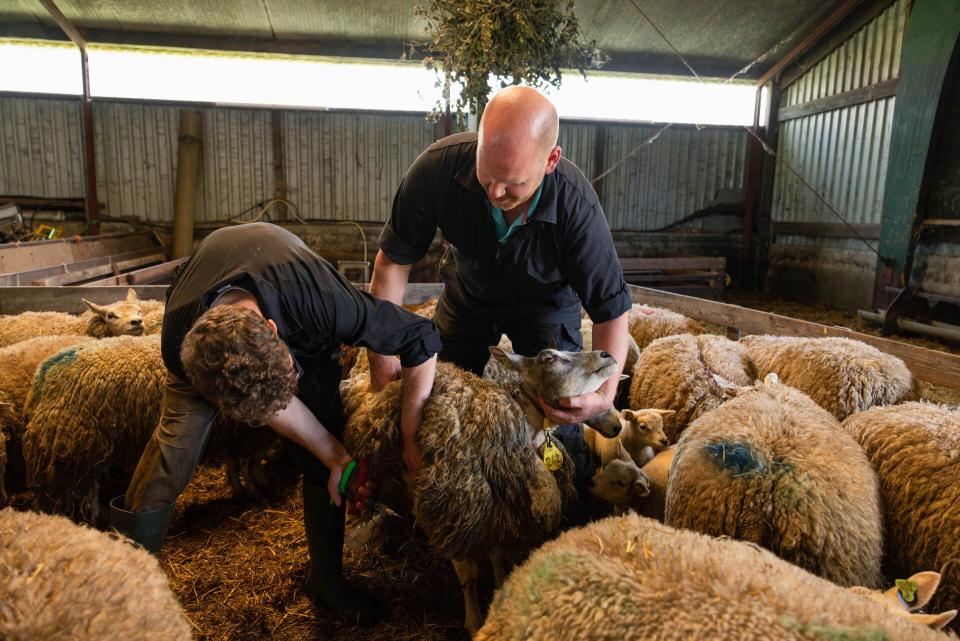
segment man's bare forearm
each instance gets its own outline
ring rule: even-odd
[[[618,366],[614,375],[604,383],[600,390],[611,402],[616,395],[616,391],[626,358],[628,339],[628,317],[626,313],[609,321],[593,324],[592,349],[606,351],[616,359]]]
[[[414,367],[402,368],[402,387],[401,432],[405,442],[412,441],[415,437],[418,426],[421,420],[424,406],[431,393],[435,374],[437,357],[433,356],[428,360]]]
[[[373,275],[371,280],[370,293],[375,297],[392,302],[398,305],[402,304],[412,265],[403,265],[393,262],[381,249],[376,256]]]

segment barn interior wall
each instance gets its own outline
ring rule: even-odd
[[[281,194],[296,204],[300,216],[310,221],[382,222],[388,216],[394,192],[406,169],[443,130],[417,114],[281,110],[277,115],[268,109],[100,100],[95,105],[95,137],[99,196],[106,214],[162,225],[172,222],[176,169],[179,110],[196,108],[203,113],[203,147],[196,206],[198,224],[220,224],[246,211],[244,218],[253,216],[257,204]],[[563,121],[559,144],[590,180],[613,167],[595,186],[611,227],[626,255],[663,255],[669,253],[728,254],[729,234],[740,231],[746,170],[747,132],[733,127],[674,125],[648,144],[660,125]],[[0,95],[0,194],[57,198],[80,198],[83,192],[79,107],[74,99],[54,97]],[[284,182],[278,190],[278,168]]]

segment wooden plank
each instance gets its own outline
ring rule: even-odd
[[[620,262],[623,270],[680,270],[699,269],[723,271],[726,266],[726,257],[711,257],[693,256],[691,257],[677,257],[621,258]]]
[[[0,244],[0,275],[54,266],[63,263],[69,263],[148,248],[157,248],[156,242],[150,233],[143,232],[130,233],[106,234],[96,236],[50,240]]]
[[[88,269],[109,264],[115,259],[126,260],[156,254],[158,250],[154,248],[144,248],[120,254],[96,257],[83,260],[59,264],[41,268],[5,274],[0,274],[0,285],[7,286],[31,285],[50,277]]]
[[[52,276],[42,279],[35,280],[31,284],[35,286],[52,286],[69,285],[93,278],[105,274],[114,272],[113,265],[110,261],[103,264],[61,274]]]
[[[86,309],[81,300],[85,298],[99,304],[108,304],[125,298],[129,287],[125,286],[114,287],[58,286],[45,287],[39,286],[21,286],[19,287],[0,287],[0,314],[17,314],[26,311],[55,311],[79,313]],[[167,286],[132,286],[141,299],[156,299],[163,300]]]
[[[718,282],[723,280],[724,274],[707,272],[676,274],[670,273],[642,273],[624,272],[624,278],[629,282],[633,281],[644,282],[679,282],[688,281],[703,284],[711,282]]]
[[[944,82],[960,31],[960,0],[925,0],[914,4],[904,35],[899,74],[900,84],[893,119],[888,168],[886,173],[875,291],[879,294],[886,285],[903,286],[909,278],[917,213],[930,144]]]
[[[838,336],[858,340],[871,345],[884,352],[901,358],[917,379],[950,388],[960,389],[960,355],[922,348],[911,344],[860,333],[841,327],[829,326],[720,302],[701,299],[688,296],[630,285],[631,294],[635,303],[643,303],[667,308],[698,320],[738,329],[744,334],[769,334],[814,337]]]
[[[881,226],[877,224],[851,224],[850,227],[841,223],[817,223],[795,222],[783,222],[773,221],[772,226],[773,235],[798,235],[816,237],[841,238],[856,238],[858,233],[863,239],[874,240],[879,239]]]
[[[131,284],[150,284],[167,276],[189,258],[184,258],[178,259],[120,274],[106,278],[86,283],[87,286],[122,285]]]
[[[781,122],[814,115],[825,112],[878,100],[896,95],[899,80],[895,78],[853,90],[791,106],[781,108],[778,113],[777,120]]]

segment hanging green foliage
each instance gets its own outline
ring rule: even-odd
[[[462,90],[458,102],[450,107],[460,116],[466,111],[481,114],[491,92],[490,80],[491,74],[502,87],[523,83],[536,87],[561,85],[561,68],[575,69],[585,76],[587,70],[601,67],[609,58],[597,49],[594,41],[587,42],[580,30],[574,11],[574,0],[424,0],[417,8],[417,14],[425,20],[431,41],[425,46],[431,54],[424,63],[446,79],[461,86]],[[439,103],[434,113],[439,114],[445,106]]]

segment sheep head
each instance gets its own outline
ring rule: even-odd
[[[650,480],[620,444],[618,458],[611,461],[594,475],[589,482],[589,488],[591,493],[602,500],[620,507],[634,505],[641,499],[649,495],[650,491]]]
[[[649,446],[658,452],[671,444],[663,429],[663,418],[675,414],[674,410],[651,409],[633,410],[627,409],[619,412],[624,424],[621,438],[629,435],[640,448]]]
[[[941,629],[953,620],[957,614],[957,610],[950,610],[935,614],[927,614],[918,611],[931,600],[939,585],[941,578],[941,574],[937,572],[925,571],[912,575],[909,579],[897,581],[895,586],[885,591],[873,590],[859,586],[850,588],[853,591],[882,604],[889,612],[908,619],[916,623],[935,629]]]
[[[88,334],[100,338],[124,335],[141,335],[144,331],[142,315],[139,300],[136,293],[133,289],[129,289],[125,301],[120,301],[106,305],[99,305],[84,298],[83,303],[94,313],[88,324]]]

